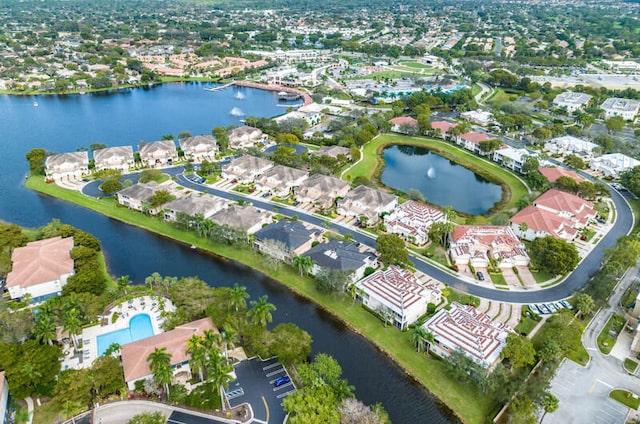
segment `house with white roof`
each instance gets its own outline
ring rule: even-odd
[[[375,311],[387,316],[392,324],[398,328],[403,329],[414,322],[426,312],[428,303],[439,304],[441,300],[441,291],[433,284],[422,284],[416,276],[407,270],[391,265],[385,270],[379,270],[364,278],[356,283],[358,294],[364,305]]]
[[[209,194],[198,192],[191,192],[186,195],[170,202],[163,206],[164,210],[163,215],[165,220],[172,221],[176,221],[180,212],[190,217],[194,217],[199,214],[208,219],[217,212],[227,207],[229,202],[228,200],[213,196]]]
[[[337,146],[323,146],[318,149],[319,150],[313,151],[308,152],[316,156],[330,156],[328,157],[338,158],[339,155],[344,155],[347,159],[351,159],[350,150],[348,147]]]
[[[606,99],[599,107],[604,111],[605,120],[606,119],[617,116],[619,116],[626,120],[633,120],[640,110],[640,101],[615,97]]]
[[[398,197],[388,193],[361,185],[350,191],[341,199],[337,203],[337,213],[341,215],[354,217],[358,218],[365,217],[368,225],[377,223],[381,214],[386,212],[390,214],[397,205]]]
[[[172,330],[130,343],[121,346],[121,355],[125,381],[129,390],[135,390],[135,381],[151,379],[153,375],[148,358],[150,354],[154,352],[156,348],[160,349],[165,348],[169,355],[173,374],[173,381],[187,382],[192,376],[189,364],[191,356],[187,351],[187,342],[193,335],[204,336],[205,331],[209,330],[218,333],[210,318],[205,318],[178,326]]]
[[[183,138],[179,140],[180,146],[186,158],[200,164],[204,160],[213,161],[218,150],[218,146],[214,137],[210,135],[198,135],[191,137]]]
[[[640,161],[622,154],[620,153],[613,153],[600,156],[592,159],[589,165],[590,169],[596,172],[601,172],[605,177],[618,178],[621,173],[640,165]]]
[[[96,170],[113,169],[126,173],[135,166],[135,163],[132,146],[117,146],[115,147],[108,147],[103,149],[95,150],[93,153],[94,161]]]
[[[299,186],[302,182],[308,178],[308,172],[294,168],[281,165],[277,165],[268,169],[254,180],[256,190],[260,192],[266,192],[271,193],[279,197],[287,197],[293,188]]]
[[[229,141],[227,146],[231,149],[243,149],[255,146],[257,143],[266,141],[267,137],[260,129],[247,126],[240,126],[242,127],[235,128],[230,131],[228,135]]]
[[[260,158],[253,156],[245,155],[232,160],[232,161],[227,164],[222,166],[222,177],[228,180],[235,180],[239,183],[249,183],[254,181],[259,176],[274,166],[274,163],[266,159]]]
[[[173,140],[159,140],[161,141],[147,142],[143,142],[138,145],[138,149],[141,161],[145,166],[156,167],[161,167],[171,165],[178,159],[177,149]]]
[[[573,113],[576,111],[581,110],[590,103],[588,102],[594,97],[588,94],[570,91],[566,91],[559,94],[554,98],[553,103],[557,108],[565,107],[568,113]]]
[[[522,166],[524,165],[527,158],[533,156],[538,156],[538,154],[530,152],[526,149],[522,148],[513,148],[513,147],[504,145],[502,148],[498,149],[493,152],[493,160],[503,166],[518,172],[522,172]]]
[[[117,192],[117,197],[118,203],[131,209],[141,211],[146,211],[152,214],[157,213],[162,207],[147,210],[147,203],[156,191],[161,190],[169,190],[172,184],[172,180],[168,180],[160,184],[159,184],[154,181],[150,181],[146,183],[137,183],[129,187],[123,189]]]
[[[550,153],[565,156],[571,154],[576,155],[587,160],[591,159],[595,152],[599,147],[597,144],[575,137],[568,135],[554,138],[545,143],[544,149]]]
[[[32,302],[37,303],[60,294],[69,277],[74,274],[74,262],[70,253],[74,246],[74,240],[71,236],[67,238],[55,237],[28,243],[25,247],[14,248],[11,257],[12,269],[8,274],[6,280],[6,286],[12,299],[20,299],[27,294],[31,296]]]
[[[460,117],[466,120],[477,124],[482,126],[486,126],[493,122],[493,115],[489,112],[478,109],[478,110],[463,112],[460,115]]]
[[[315,174],[301,182],[299,186],[295,188],[295,200],[301,203],[314,204],[324,209],[332,207],[337,197],[343,197],[349,191],[350,187],[348,182],[337,178],[320,174]]]
[[[515,266],[528,266],[530,260],[522,243],[511,228],[507,226],[471,226],[461,225],[456,227],[451,234],[449,252],[452,259],[459,267],[470,265],[476,268],[485,268],[489,266],[491,260],[495,261],[498,268],[511,268]]]
[[[446,357],[456,351],[460,351],[475,362],[485,368],[492,368],[500,361],[500,353],[506,344],[506,339],[511,330],[508,326],[502,323],[493,322],[489,316],[479,311],[471,305],[462,305],[454,301],[449,310],[443,308],[424,324],[422,328],[434,335],[434,342],[428,344],[428,349],[440,357]]]
[[[88,174],[89,157],[87,151],[74,152],[50,155],[45,158],[45,174],[47,178],[57,181],[73,179],[81,179],[83,175]]]
[[[384,217],[386,231],[400,236],[409,241],[418,245],[424,244],[428,242],[428,232],[431,225],[437,222],[444,222],[445,218],[443,212],[438,209],[416,201],[410,200],[400,205],[396,206],[392,213]]]

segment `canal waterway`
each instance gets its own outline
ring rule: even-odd
[[[381,176],[381,182],[389,187],[407,192],[413,189],[419,190],[429,203],[442,207],[450,206],[457,211],[472,215],[478,215],[486,213],[496,203],[500,201],[502,196],[502,188],[470,170],[425,148],[402,145],[394,145],[384,149],[383,155],[385,166]]]
[[[188,276],[196,275],[213,286],[229,286],[236,282],[247,287],[252,299],[266,294],[278,309],[273,313],[274,323],[293,322],[311,334],[313,339],[313,353],[326,352],[335,357],[343,367],[344,375],[356,389],[356,396],[368,404],[382,402],[394,423],[448,423],[457,421],[449,410],[421,387],[408,379],[402,371],[371,344],[312,303],[294,294],[281,284],[245,266],[217,258],[69,203],[32,192],[23,185],[28,168],[25,155],[32,147],[41,147],[54,152],[74,151],[80,147],[99,142],[110,146],[135,145],[139,142],[159,140],[163,135],[189,131],[193,134],[210,133],[213,126],[241,125],[237,109],[249,116],[273,116],[283,113],[274,93],[246,88],[232,88],[216,92],[203,91],[206,84],[190,83],[186,84],[168,84],[147,89],[135,89],[109,94],[28,97],[0,96],[0,219],[29,227],[40,226],[55,218],[92,233],[102,240],[110,272],[114,275],[128,275],[138,284],[155,271],[163,275]]]

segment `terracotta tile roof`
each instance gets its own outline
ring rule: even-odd
[[[526,223],[529,228],[536,231],[543,231],[557,238],[566,239],[571,239],[576,234],[577,230],[573,228],[571,221],[552,212],[529,205],[514,215],[511,219],[512,222],[518,225]]]
[[[585,180],[579,176],[576,172],[562,168],[552,167],[539,167],[537,170],[551,182],[555,182],[559,177],[564,176],[571,178],[578,183],[582,182]]]
[[[584,209],[593,209],[593,203],[582,199],[578,196],[555,189],[550,189],[537,198],[534,202],[534,205],[541,206],[560,212],[562,211],[571,213],[573,215],[577,215]]]
[[[72,273],[74,269],[74,262],[70,255],[70,251],[74,246],[74,241],[72,237],[67,238],[56,237],[28,243],[26,246],[14,249],[12,256],[12,261],[13,265],[12,270],[7,276],[7,287],[17,286],[24,287],[32,286],[43,283],[56,280],[62,275]]]
[[[462,134],[461,133],[460,138],[461,138],[472,143],[477,144],[482,141],[488,140],[492,139],[483,133],[469,132],[466,133]]]
[[[449,129],[450,129],[456,126],[457,125],[446,121],[433,121],[435,122],[431,122],[431,127],[433,130],[438,129],[443,133],[447,133]]]
[[[401,125],[406,124],[413,125],[417,125],[417,120],[411,117],[406,116],[404,117],[400,117],[392,118],[390,121],[391,124],[400,126]]]
[[[469,226],[461,225],[456,227],[452,233],[452,238],[451,247],[455,256],[468,255],[471,257],[488,259],[487,255],[489,254],[496,258],[501,258],[505,259],[518,257],[529,260],[523,244],[516,236],[512,228],[505,226]]]
[[[125,379],[126,382],[133,381],[152,374],[149,367],[148,356],[154,352],[155,348],[166,348],[167,352],[171,355],[171,364],[176,365],[189,360],[191,356],[186,353],[186,341],[195,334],[204,335],[205,330],[212,329],[216,334],[218,331],[214,326],[210,318],[205,318],[176,327],[173,330],[131,343],[121,346],[121,353]]]

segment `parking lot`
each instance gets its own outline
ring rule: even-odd
[[[248,402],[253,409],[254,419],[269,423],[283,423],[285,415],[282,402],[285,397],[296,390],[293,382],[289,381],[276,387],[275,383],[278,378],[288,376],[286,369],[274,358],[263,361],[255,358],[235,364],[234,366],[237,379],[229,383],[226,396],[232,408]]]

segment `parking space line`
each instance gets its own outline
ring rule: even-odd
[[[281,364],[280,363],[276,361],[276,362],[265,367],[263,367],[263,371],[264,369],[265,371],[269,369],[273,368],[277,366],[281,366]]]
[[[266,373],[266,377],[270,377],[277,374],[281,373],[285,371],[284,368],[282,368],[276,371],[271,372],[267,374]]]
[[[287,383],[277,387],[274,387],[273,390],[274,392],[282,390],[284,388],[286,388],[294,385],[292,384],[294,383],[290,382],[288,383]]]
[[[279,399],[281,399],[288,396],[290,393],[295,392],[295,389],[294,389],[278,395],[276,397]]]
[[[613,388],[613,386],[599,379],[596,379],[596,382],[598,382],[604,385],[609,388]]]

